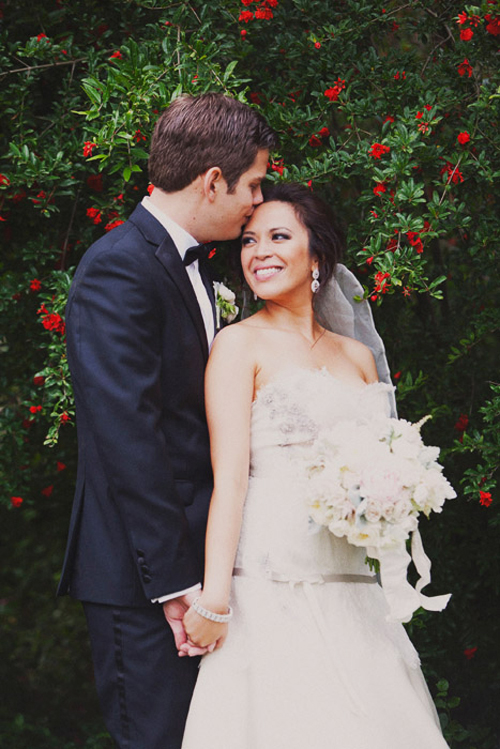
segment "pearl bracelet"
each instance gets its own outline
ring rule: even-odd
[[[192,608],[201,616],[206,619],[218,623],[226,623],[232,618],[233,612],[231,606],[228,607],[228,613],[223,615],[208,610],[204,608],[198,603],[199,597],[194,600],[192,604]]]

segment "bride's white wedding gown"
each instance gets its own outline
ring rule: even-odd
[[[203,658],[185,732],[183,749],[445,749],[437,715],[421,672],[419,658],[402,625],[386,621],[387,607],[382,591],[365,563],[365,550],[351,546],[322,528],[311,527],[297,472],[301,445],[310,445],[321,428],[349,418],[362,418],[376,411],[388,412],[388,394],[392,387],[381,383],[358,386],[335,379],[327,369],[286,371],[260,390],[252,408],[250,480],[230,599],[234,612],[225,646]]]

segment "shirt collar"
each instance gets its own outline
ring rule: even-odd
[[[145,196],[141,202],[144,208],[150,212],[161,224],[167,230],[177,249],[183,260],[187,249],[198,244],[197,240],[152,202],[149,196]]]

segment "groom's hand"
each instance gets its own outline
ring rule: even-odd
[[[198,647],[189,641],[183,625],[183,619],[191,604],[197,596],[197,592],[191,592],[167,601],[162,604],[165,617],[171,629],[174,636],[176,646],[180,656],[191,655],[202,655],[208,651],[208,648],[204,648]]]

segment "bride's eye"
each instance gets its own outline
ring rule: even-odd
[[[272,238],[274,240],[288,240],[290,239],[290,235],[284,232],[277,232],[273,233]]]
[[[253,237],[249,236],[244,236],[241,241],[242,246],[245,246],[250,244],[254,242],[255,240]]]

